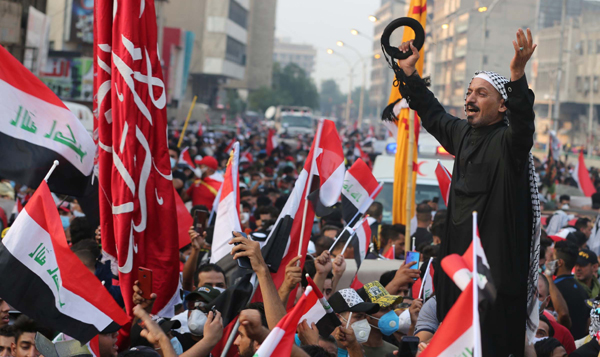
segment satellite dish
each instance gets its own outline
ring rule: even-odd
[[[276,112],[276,107],[274,106],[270,106],[265,112],[265,118],[268,119],[272,119],[274,116]]]

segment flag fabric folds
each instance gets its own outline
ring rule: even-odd
[[[434,335],[427,347],[420,355],[421,357],[454,356],[473,356],[473,352],[475,344],[475,329],[480,329],[479,322],[473,317],[473,279],[461,294]]]
[[[369,250],[369,246],[371,241],[371,231],[370,224],[376,220],[371,217],[367,217],[360,221],[356,224],[354,228],[354,235],[352,239],[352,243],[354,248],[354,257],[356,262],[357,268],[357,272],[366,256]]]
[[[366,163],[361,159],[357,159],[346,173],[344,179],[342,189],[342,208],[343,218],[347,225],[351,226],[355,224],[368,209],[382,189],[383,185],[377,182]]]
[[[217,208],[215,226],[213,236],[213,241],[211,247],[211,255],[210,262],[215,263],[230,253],[232,246],[228,245],[232,237],[232,231],[236,231],[241,232],[240,214],[239,183],[239,142],[235,142],[233,146],[227,166],[224,180],[221,191],[219,204]]]
[[[311,307],[318,303],[318,298],[309,285],[303,295],[293,309],[284,316],[273,330],[268,335],[254,355],[256,357],[267,357],[276,352],[278,356],[290,356],[294,342],[296,330],[299,320],[304,315],[307,306]]]
[[[73,196],[81,196],[90,191],[92,182],[91,178],[96,148],[91,136],[85,129],[81,122],[45,84],[26,68],[4,48],[0,45],[0,121],[0,141],[3,155],[0,155],[0,176],[30,187],[37,187],[53,164],[53,160],[59,160],[60,164],[49,181],[49,185],[52,191]]]
[[[435,174],[438,181],[439,186],[442,197],[446,206],[448,206],[449,196],[452,176],[448,169],[444,166],[438,161],[438,163],[435,170]]]
[[[582,149],[579,154],[578,161],[574,169],[574,173],[573,177],[577,183],[579,189],[583,192],[586,197],[591,197],[592,194],[596,193],[596,189],[590,177],[588,169],[586,167]]]
[[[303,265],[310,238],[315,212],[313,203],[325,208],[333,205],[338,201],[343,183],[344,172],[342,147],[334,123],[328,120],[324,120],[319,124],[324,140],[317,142],[318,134],[313,142],[303,169],[300,173],[293,189],[262,249],[265,260],[270,269],[274,283],[279,289],[285,277],[285,269],[279,269],[280,266],[286,266],[290,260],[298,255],[302,255],[301,265]],[[306,217],[304,230],[302,229],[303,217],[306,208]],[[305,200],[312,191],[312,201]],[[312,180],[312,188],[308,187]],[[317,176],[311,180],[311,175]],[[303,231],[305,236],[300,237]],[[312,203],[305,207],[308,202]]]
[[[326,337],[330,335],[334,331],[336,327],[341,325],[341,322],[325,298],[312,279],[307,274],[306,277],[308,283],[312,288],[318,299],[316,301],[307,303],[304,315],[299,319],[298,324],[302,323],[306,319],[308,326],[312,326],[312,323],[315,323],[321,336]]]
[[[57,209],[46,182],[42,181],[32,198],[17,218],[5,237],[0,243],[0,271],[3,277],[0,281],[0,296],[16,309],[52,329],[66,333],[85,344],[106,328],[115,324],[124,325],[130,320],[101,283],[83,264],[68,246]]]
[[[190,238],[188,232],[194,221],[191,215],[180,196],[176,192],[173,187],[176,206],[177,219],[178,237],[178,246],[180,250],[182,248],[191,243],[190,242]]]
[[[385,111],[393,111],[394,115],[398,118],[397,125],[398,130],[397,135],[397,144],[395,164],[395,171],[393,196],[394,206],[392,214],[392,220],[394,224],[406,224],[407,215],[406,210],[407,198],[413,205],[412,212],[414,212],[415,198],[415,190],[412,191],[411,197],[407,197],[407,190],[408,168],[409,160],[412,160],[413,171],[412,176],[412,187],[415,187],[417,172],[414,168],[417,162],[418,148],[418,136],[420,125],[419,119],[415,112],[412,119],[410,117],[410,110],[405,100],[402,100],[398,89],[392,85],[391,93],[388,102],[388,106]],[[426,29],[426,16],[427,18],[426,0],[411,0],[407,16],[420,22],[423,28]],[[409,120],[414,120],[414,124],[415,139],[413,149],[413,157],[408,159],[409,133]],[[420,58],[416,64],[416,68],[419,75],[423,75],[424,47],[419,52]],[[404,32],[402,42],[411,40],[415,38],[414,31],[408,27],[404,27]]]
[[[179,163],[186,165],[189,169],[193,170],[196,166],[194,160],[193,161],[189,152],[189,147],[185,147],[181,152],[179,157],[178,162]]]
[[[167,138],[166,92],[157,45],[157,25],[154,1],[148,0],[114,1],[110,0],[95,0],[94,8],[94,122],[97,132],[98,158],[99,200],[103,250],[117,260],[122,295],[128,312],[132,310],[132,285],[137,278],[139,266],[153,270],[153,292],[159,292],[152,312],[167,318],[173,316],[175,304],[181,301],[178,292],[178,239],[164,239],[177,236],[177,219]]]

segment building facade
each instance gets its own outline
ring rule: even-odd
[[[394,77],[393,72],[384,58],[381,46],[381,36],[386,26],[393,20],[399,17],[406,16],[408,9],[408,4],[403,0],[382,0],[381,6],[374,15],[377,19],[374,26],[373,43],[373,55],[371,67],[371,83],[369,91],[369,98],[371,106],[375,108],[379,116],[386,106],[387,106]],[[403,32],[400,29],[392,34],[389,42],[395,44],[400,44],[402,39]]]
[[[314,73],[317,51],[312,45],[299,44],[295,44],[286,39],[276,39],[273,55],[273,61],[279,63],[282,68],[290,63],[294,63],[303,69],[309,77]]]

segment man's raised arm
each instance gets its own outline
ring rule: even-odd
[[[399,85],[399,89],[402,96],[408,100],[410,108],[416,111],[421,119],[423,127],[436,138],[449,153],[456,155],[460,141],[465,132],[468,128],[468,124],[466,120],[461,120],[447,113],[443,107],[428,88],[418,74],[415,66],[420,56],[418,50],[413,46],[412,41],[405,42],[399,47],[401,51],[406,52],[412,49],[412,55],[406,59],[398,61],[398,64],[406,76],[405,86]]]
[[[533,93],[528,86],[525,74],[525,66],[531,57],[537,46],[533,42],[531,31],[527,28],[527,36],[521,28],[517,32],[517,40],[512,42],[515,50],[515,55],[510,65],[511,77],[511,81],[505,85],[508,98],[506,105],[509,111],[508,119],[510,124],[507,134],[507,141],[510,152],[516,158],[526,158],[533,145],[533,135],[535,131],[533,106],[535,97]]]

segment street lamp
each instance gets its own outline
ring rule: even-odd
[[[374,57],[376,59],[380,59],[381,57],[381,55],[379,54],[375,54]]]
[[[441,28],[444,29],[448,29],[449,25],[447,23],[443,23],[445,24],[442,24]]]
[[[362,64],[362,82],[360,96],[359,104],[358,125],[359,129],[362,122],[364,102],[364,93],[366,85],[366,63],[363,57],[359,51],[355,48],[346,44],[342,41],[337,41],[336,44],[341,47],[346,47],[352,50],[359,56],[359,60]],[[349,116],[346,121],[349,122]],[[349,115],[349,111],[347,114]]]
[[[369,15],[368,18],[371,22],[377,22],[379,20],[376,16],[372,15]]]
[[[351,29],[350,31],[353,36],[360,36],[366,39],[370,42],[372,42],[372,38],[371,38],[357,30],[358,29]]]
[[[482,13],[487,11],[489,9],[485,6],[480,7],[478,8],[478,12]]]
[[[344,56],[336,52],[335,52],[330,48],[326,50],[329,55],[336,55],[340,57],[348,64],[349,68],[349,87],[347,97],[347,99],[345,117],[346,124],[349,128],[350,124],[349,122],[350,114],[350,107],[352,87],[353,71],[353,67],[349,60]],[[342,43],[343,46],[343,42],[339,41],[338,42],[338,43]]]

